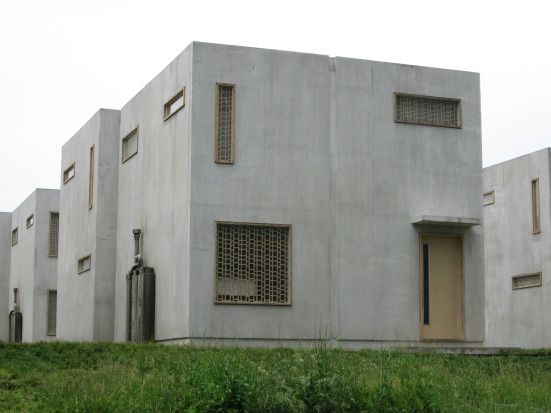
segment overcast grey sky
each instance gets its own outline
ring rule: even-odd
[[[393,1],[286,1],[186,1],[164,0],[0,0],[0,211],[12,211],[36,187],[59,187],[61,146],[101,107],[118,109],[122,106],[193,40],[297,51],[481,72],[483,157],[485,167],[551,145],[551,34],[550,11],[543,1]]]

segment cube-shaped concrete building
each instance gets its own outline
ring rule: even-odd
[[[116,235],[118,170],[119,166],[119,144],[120,112],[116,110],[101,109],[62,147],[62,178],[60,194],[60,235],[58,277],[58,338],[62,340],[89,341],[112,341],[114,332],[115,261]]]
[[[163,342],[281,344],[290,345],[328,339],[341,347],[432,345],[479,346],[484,338],[484,292],[482,210],[482,179],[479,74],[473,73],[354,59],[194,42],[121,109],[118,202],[115,340],[127,339],[127,273],[135,262],[133,228],[142,230],[140,260],[156,271],[155,340]]]
[[[15,306],[22,315],[22,342],[48,341],[54,340],[56,335],[57,267],[59,224],[59,190],[38,188],[28,198],[13,211],[11,222],[11,243],[9,297],[10,308]],[[5,318],[8,314],[6,309]]]
[[[551,149],[547,148],[484,169],[484,206],[485,245],[486,299],[487,338],[486,345],[496,347],[551,348],[551,284],[547,281],[551,270],[551,207],[550,203],[551,187]]]
[[[0,212],[0,315],[0,341],[7,341],[9,332],[8,315],[11,308],[9,300],[10,296],[9,291],[9,283],[11,244],[11,213],[4,212]]]

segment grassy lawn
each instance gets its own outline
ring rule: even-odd
[[[429,412],[551,412],[551,352],[518,353],[495,356],[475,356],[375,351],[351,352],[318,348],[313,350],[212,348],[121,344],[79,344],[63,343],[16,345],[0,343],[0,411],[111,412]]]

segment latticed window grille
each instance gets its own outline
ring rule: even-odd
[[[59,232],[59,212],[50,212],[49,229],[48,255],[50,257],[58,257]]]
[[[216,303],[263,304],[290,304],[290,226],[261,224],[249,224],[217,223],[216,240]]]
[[[395,121],[401,123],[458,128],[461,127],[460,118],[460,100],[454,99],[400,94],[396,94]]]
[[[542,285],[542,273],[533,273],[531,274],[520,275],[512,277],[512,289],[519,289],[533,287],[538,287]]]
[[[57,303],[57,290],[48,290],[47,313],[47,336],[56,336],[56,325]]]
[[[216,162],[221,163],[233,163],[234,159],[234,86],[225,84],[217,84],[216,121]]]

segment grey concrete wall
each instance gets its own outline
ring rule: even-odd
[[[8,334],[9,330],[8,319],[8,314],[11,308],[9,289],[10,279],[9,280],[10,268],[11,242],[11,213],[4,212],[0,212],[0,341],[7,341],[9,337]]]
[[[465,341],[482,341],[484,334],[484,288],[482,227],[462,231],[451,227],[416,227],[412,225],[413,217],[424,215],[482,218],[481,197],[482,176],[479,74],[473,73],[341,58],[336,58],[334,65],[334,132],[331,155],[334,233],[333,261],[335,304],[334,322],[336,337],[342,340],[392,340],[415,341],[420,339],[419,252],[419,236],[420,232],[457,233],[463,234],[465,303],[464,316]],[[396,92],[461,99],[462,129],[457,129],[394,123],[394,96]]]
[[[551,320],[549,316],[551,308],[551,285],[548,280],[551,273],[550,155],[551,150],[547,148],[506,162],[484,168],[484,192],[494,191],[495,203],[484,207],[485,235],[486,299],[486,345],[493,347],[498,346],[532,348],[551,347]],[[541,230],[539,234],[532,234],[532,217],[531,180],[539,177]],[[539,287],[512,290],[512,276],[542,271],[543,286]]]
[[[125,340],[126,273],[133,264],[134,243],[132,228],[142,229],[142,253],[145,265],[154,267],[156,272],[156,340],[188,336],[189,316],[189,187],[191,118],[190,105],[192,93],[191,88],[191,45],[172,62],[121,109],[120,135],[121,139],[138,126],[138,153],[119,167],[117,242],[117,261],[115,335],[116,340]],[[186,106],[175,115],[164,122],[164,104],[186,87]]]
[[[19,206],[13,211],[11,229],[19,228],[18,243],[11,248],[9,301],[13,303],[13,288],[19,288],[20,310],[23,315],[23,342],[48,341],[56,338],[46,335],[47,321],[47,289],[57,289],[57,258],[48,257],[49,213],[59,211],[59,191],[52,189],[37,189]],[[26,220],[30,215],[34,215],[34,225],[26,229]]]
[[[63,340],[92,341],[112,341],[114,333],[114,293],[115,292],[117,195],[119,158],[118,154],[120,119],[120,112],[116,110],[101,109],[62,147],[60,207],[60,231],[58,285],[58,337]],[[89,183],[90,149],[94,145],[94,179],[92,208],[89,208]],[[91,253],[91,270],[78,274],[77,268],[78,260]],[[63,185],[63,170],[75,163],[75,177]]]

